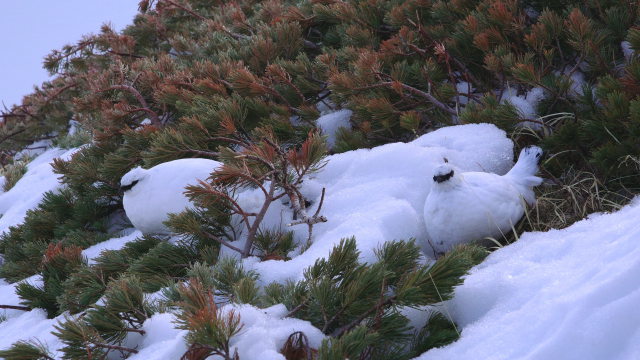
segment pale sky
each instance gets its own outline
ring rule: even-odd
[[[22,97],[32,92],[33,85],[41,83],[49,78],[48,74],[42,67],[43,58],[53,49],[58,49],[69,43],[75,43],[83,34],[98,33],[102,24],[109,22],[116,30],[120,30],[131,23],[137,11],[138,0],[0,0],[0,110],[3,103],[8,107],[21,101]]]

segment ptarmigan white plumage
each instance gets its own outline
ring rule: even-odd
[[[121,187],[124,192],[123,205],[128,218],[137,229],[147,234],[161,234],[169,232],[163,222],[167,220],[169,213],[179,213],[192,204],[184,194],[186,185],[197,184],[198,180],[206,180],[215,169],[221,166],[221,162],[205,159],[181,159],[160,164],[148,169],[137,167],[131,170],[121,178]]]
[[[511,231],[512,227],[519,221],[524,214],[525,206],[524,201],[530,204],[535,204],[535,195],[532,188],[542,183],[542,178],[535,176],[543,152],[539,147],[531,146],[522,150],[517,162],[509,172],[502,176],[493,173],[477,172],[461,172],[446,162],[435,169],[432,186],[424,207],[424,218],[427,232],[434,250],[441,253],[449,250],[455,245],[489,237],[496,238]]]

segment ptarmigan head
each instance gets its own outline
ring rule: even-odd
[[[444,189],[453,188],[457,186],[460,182],[460,177],[461,175],[458,169],[448,163],[445,163],[435,168],[433,175],[433,188]]]
[[[448,164],[444,164],[439,166],[435,169],[433,178],[434,182],[438,183],[442,183],[448,181],[454,176],[455,172],[455,171],[452,166]]]
[[[147,171],[140,167],[136,167],[128,172],[121,178],[120,189],[125,193],[129,191],[141,181],[148,176]]]

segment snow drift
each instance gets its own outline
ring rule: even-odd
[[[456,291],[454,299],[449,303],[449,310],[462,330],[462,336],[458,341],[446,347],[430,351],[422,355],[418,360],[511,359],[572,359],[589,360],[640,359],[640,246],[638,242],[640,238],[640,202],[637,198],[632,204],[613,214],[594,215],[565,229],[539,233],[524,233],[520,240],[493,253],[481,264],[475,268]]]

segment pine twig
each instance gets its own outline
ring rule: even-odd
[[[184,150],[184,151],[191,154],[196,155],[207,157],[213,157],[211,158],[217,157],[221,154],[219,152],[215,152],[205,151],[192,149],[191,149]]]
[[[276,188],[275,180],[271,182],[268,193],[265,195],[265,199],[263,204],[260,210],[256,216],[251,227],[249,229],[244,249],[241,253],[243,258],[245,258],[249,256],[253,243],[255,236],[264,217],[271,203],[275,199],[273,198]]]
[[[186,12],[191,15],[200,20],[204,21],[208,20],[205,17],[182,5],[178,4],[173,1],[169,0],[165,0],[163,1],[178,8]]]
[[[225,246],[231,249],[236,251],[241,254],[244,254],[243,250],[231,244],[225,240],[206,231],[202,231],[207,237],[220,243],[220,244]]]
[[[341,336],[356,326],[370,315],[377,312],[379,308],[392,304],[395,300],[397,296],[392,296],[386,300],[377,304],[368,310],[360,316],[351,322],[337,329],[332,332],[331,336],[336,338]]]
[[[11,309],[25,311],[30,311],[33,309],[31,308],[26,306],[10,305],[0,305],[0,309]]]
[[[354,89],[355,90],[360,91],[380,87],[386,87],[395,88],[396,85],[399,85],[402,89],[407,91],[413,94],[421,97],[425,99],[438,108],[448,113],[453,115],[457,115],[456,110],[441,102],[432,95],[428,93],[413,87],[400,82],[388,81],[383,82],[372,85]]]
[[[301,215],[301,219],[290,223],[289,222],[288,226],[292,226],[300,224],[306,224],[308,227],[308,236],[307,243],[310,244],[312,239],[313,229],[313,225],[323,222],[327,222],[328,220],[325,216],[319,215],[321,209],[323,205],[325,196],[325,188],[323,188],[319,205],[316,211],[312,217],[308,216],[306,210],[302,205],[300,201],[300,195],[296,194],[293,196],[290,195],[291,202],[296,212]],[[297,189],[291,189],[292,193],[297,193]]]
[[[139,110],[146,112],[151,117],[150,119],[153,125],[160,127],[162,124],[157,113],[155,111],[151,110],[148,104],[144,98],[137,89],[136,90],[133,86],[121,84],[119,85],[113,85],[108,88],[100,91],[102,92],[110,90],[121,90],[126,91],[133,95],[142,106]]]
[[[131,328],[125,328],[122,330],[129,332],[133,332],[143,335],[147,334],[146,333],[146,331],[141,329]]]
[[[305,306],[306,306],[308,299],[306,299],[303,301],[286,314],[285,317],[291,317]]]

